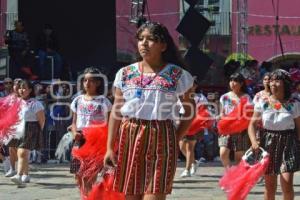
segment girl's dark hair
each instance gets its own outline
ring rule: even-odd
[[[20,84],[22,80],[23,79],[17,78],[15,79],[14,80],[14,85],[20,85]]]
[[[103,94],[105,85],[104,86],[104,81],[102,77],[99,76],[102,75],[102,74],[98,68],[93,67],[89,67],[85,69],[83,73],[84,77],[87,74],[94,74],[95,76],[96,77],[92,77],[99,82],[99,86],[97,87],[97,91],[96,91],[98,95]],[[86,92],[83,86],[83,93],[85,94]]]
[[[156,42],[159,42],[166,43],[167,47],[165,51],[162,54],[162,59],[166,62],[175,64],[183,68],[186,68],[186,65],[181,56],[176,45],[175,44],[167,28],[163,25],[157,22],[152,22],[148,21],[146,22],[140,26],[136,33],[136,39],[138,39],[141,33],[146,29],[152,34]],[[137,60],[140,61],[142,60],[141,56],[138,54]]]
[[[266,77],[269,77],[270,80],[271,76],[271,73],[270,72],[266,72],[266,74],[265,72],[262,78],[263,79]],[[270,91],[270,86],[268,83],[267,89]],[[264,80],[262,80],[262,81],[263,81]]]
[[[265,76],[271,77],[271,72],[266,72],[265,74],[264,72],[263,78],[267,77]]]
[[[234,73],[230,76],[229,81],[233,81],[237,82],[241,84],[241,90],[243,93],[247,93],[247,90],[246,81],[244,77],[241,73]]]
[[[291,96],[292,92],[291,94],[292,88],[292,80],[291,80],[289,72],[286,71],[281,69],[276,69],[278,70],[273,71],[270,76],[271,79],[280,80],[282,80],[284,84],[284,96],[285,100],[288,100]]]
[[[35,97],[34,86],[32,82],[28,80],[24,79],[20,81],[20,87],[25,86],[23,85],[27,85],[29,90],[30,88],[31,90],[31,91],[29,95],[30,98],[34,98]]]

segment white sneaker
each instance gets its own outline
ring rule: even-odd
[[[207,160],[203,157],[202,156],[199,160],[199,164],[207,162],[205,161]]]
[[[28,175],[22,175],[21,180],[23,183],[29,183],[30,181],[30,176]]]
[[[193,175],[196,173],[197,169],[198,168],[196,163],[192,163],[191,167],[190,174]]]
[[[182,178],[187,177],[191,177],[191,174],[189,170],[185,169],[181,174],[180,177]]]
[[[219,156],[218,156],[214,158],[214,162],[220,162],[221,160]]]
[[[5,177],[11,177],[17,174],[16,171],[10,168],[9,170],[5,175]]]
[[[17,174],[15,175],[14,176],[10,178],[12,182],[13,182],[18,185],[21,185],[22,183],[21,176]]]

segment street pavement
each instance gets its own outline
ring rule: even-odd
[[[78,190],[74,183],[74,178],[68,171],[68,164],[53,164],[31,165],[31,182],[24,188],[19,188],[10,181],[9,178],[5,178],[2,172],[3,170],[1,163],[0,165],[0,200],[79,200],[80,198]],[[223,169],[219,162],[201,163],[195,176],[187,178],[180,178],[179,176],[183,169],[184,163],[178,163],[178,166],[174,182],[172,194],[168,196],[167,200],[226,200],[226,196],[222,190],[218,186],[218,181],[222,175]],[[263,194],[264,184],[258,184],[250,193],[247,199],[250,200],[259,200],[263,199]],[[296,196],[294,200],[300,200],[300,171],[295,174],[294,188]],[[281,194],[280,185],[277,192],[277,199],[282,199]]]

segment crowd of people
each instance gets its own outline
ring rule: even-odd
[[[15,30],[8,30],[5,35],[5,43],[8,48],[9,60],[9,64],[10,68],[9,73],[10,77],[15,78],[24,78],[32,80],[42,80],[56,78],[71,78],[66,76],[68,73],[65,68],[63,59],[60,50],[59,41],[54,29],[51,24],[45,24],[37,36],[32,36],[32,38],[35,38],[34,41],[30,41],[29,37],[25,30],[24,24],[20,21],[15,21]],[[48,57],[52,57],[53,63],[47,61]]]
[[[0,96],[13,94],[24,100],[24,115],[26,123],[24,138],[11,140],[6,146],[2,144],[2,160],[10,154],[11,164],[10,168],[5,176],[10,177],[12,181],[18,184],[29,182],[28,159],[29,150],[41,150],[42,131],[49,120],[53,120],[53,115],[68,116],[72,113],[72,120],[65,124],[65,132],[70,124],[74,140],[72,149],[79,149],[85,144],[87,137],[82,133],[85,128],[95,125],[104,124],[108,126],[108,139],[102,143],[108,146],[100,167],[114,168],[114,178],[111,190],[124,194],[126,200],[164,200],[171,192],[176,169],[179,149],[182,153],[181,158],[185,157],[186,163],[185,169],[181,175],[182,179],[196,174],[198,164],[197,160],[204,156],[206,160],[212,160],[219,156],[220,160],[224,167],[224,171],[233,165],[239,163],[246,150],[250,148],[256,151],[261,147],[270,154],[270,163],[265,174],[265,199],[274,199],[277,185],[277,176],[279,176],[284,199],[294,199],[293,180],[294,173],[300,169],[300,83],[293,84],[298,68],[296,62],[290,70],[282,69],[271,69],[266,62],[258,72],[258,61],[247,61],[244,67],[234,67],[230,62],[226,67],[227,82],[229,90],[224,92],[221,96],[213,91],[204,94],[194,77],[187,71],[178,51],[166,27],[156,22],[145,22],[138,30],[136,36],[139,56],[136,62],[120,69],[117,73],[111,89],[115,96],[103,96],[103,84],[100,77],[101,72],[95,68],[88,68],[84,71],[81,90],[72,98],[58,98],[48,102],[47,96],[53,97],[53,91],[56,96],[70,96],[70,88],[63,84],[47,88],[45,96],[41,92],[41,83],[34,87],[30,81],[8,78],[4,79],[5,89]],[[250,121],[249,127],[244,127],[242,131],[230,130],[224,135],[218,133],[218,124],[233,112],[243,100],[254,106],[254,112],[251,119],[244,119]],[[75,174],[76,183],[84,187],[82,195],[89,195],[93,185],[97,181],[96,177],[81,179],[81,167],[83,163],[72,157],[70,171]],[[210,125],[194,132],[189,131],[198,109],[203,106],[213,121]],[[71,108],[59,107],[55,110],[48,111],[46,106],[58,101],[70,102]],[[18,166],[15,170],[15,161],[18,161]],[[35,94],[38,98],[34,99]]]

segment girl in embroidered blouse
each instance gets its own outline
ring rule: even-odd
[[[288,200],[294,199],[293,180],[294,172],[298,171],[300,166],[299,142],[300,136],[300,103],[291,98],[291,90],[292,82],[289,73],[286,71],[280,69],[271,73],[270,78],[270,84],[271,96],[266,99],[262,99],[257,103],[255,104],[254,113],[249,125],[248,129],[253,149],[257,150],[260,146],[266,150],[270,155],[270,163],[265,174],[265,199],[275,200],[277,186],[277,176],[280,175],[280,181],[283,194],[283,199]],[[263,128],[259,141],[256,137],[257,125],[261,120]]]
[[[102,80],[100,71],[97,68],[92,67],[84,69],[83,84],[83,94],[78,96],[72,101],[71,106],[73,117],[71,126],[71,130],[73,134],[74,138],[74,148],[80,148],[83,144],[85,139],[82,133],[82,129],[91,125],[96,124],[103,123],[107,123],[110,110],[111,110],[111,104],[109,100],[101,94],[104,86]],[[86,195],[91,189],[92,185],[85,180],[81,180],[76,174],[80,167],[80,162],[76,159],[72,159],[71,163],[70,172],[75,174],[75,178],[78,182],[77,183],[84,186],[85,191]]]
[[[236,163],[239,163],[244,153],[250,146],[250,141],[246,130],[239,133],[237,133],[219,137],[220,156],[223,166],[227,169],[230,165],[230,150],[234,151],[235,155],[235,159]],[[241,73],[235,73],[230,76],[229,86],[231,91],[221,96],[220,101],[221,106],[220,111],[220,117],[228,115],[238,104],[241,98],[247,98],[250,103],[252,98],[247,94],[247,91],[245,79]]]
[[[20,82],[19,93],[20,97],[24,100],[21,107],[21,111],[22,118],[25,122],[25,127],[24,136],[17,141],[17,150],[18,164],[17,173],[15,176],[11,177],[11,181],[19,185],[30,182],[29,171],[29,164],[28,166],[29,161],[28,156],[31,149],[39,150],[43,147],[42,138],[42,131],[44,126],[45,120],[44,108],[42,104],[33,97],[35,97],[33,84],[28,80],[23,80]]]
[[[116,76],[114,83],[115,91],[115,101],[112,110],[109,122],[109,132],[107,146],[107,151],[104,161],[105,165],[114,166],[116,171],[113,186],[114,191],[125,193],[126,200],[162,200],[166,199],[166,195],[171,193],[176,167],[178,141],[182,138],[189,126],[195,114],[195,104],[191,92],[191,88],[193,84],[193,77],[185,70],[178,66],[183,66],[176,47],[166,27],[156,22],[146,22],[137,31],[137,44],[140,57],[139,61],[126,67],[120,69]],[[180,97],[183,104],[185,113],[176,129],[174,123],[178,116],[179,111],[176,103]],[[117,134],[118,136],[118,157],[113,151]]]
[[[263,90],[257,93],[256,94],[253,99],[253,103],[255,104],[259,102],[260,99],[264,99],[269,97],[271,95],[270,86],[269,88],[270,77],[270,73],[268,72],[266,72],[263,77],[263,80],[262,80],[264,88]]]

